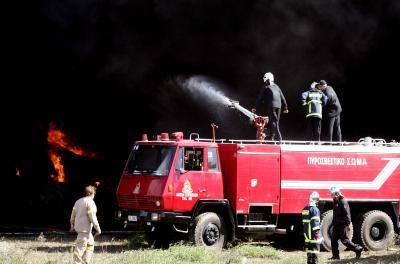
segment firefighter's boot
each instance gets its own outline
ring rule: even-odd
[[[310,262],[307,263],[314,264],[318,264],[318,258],[317,254],[313,253],[311,253]]]
[[[356,259],[359,259],[361,255],[362,250],[363,252],[363,247],[361,246],[357,246],[359,247],[356,247],[355,251],[356,255]]]
[[[312,264],[313,263],[312,260],[312,253],[307,253],[307,264]]]

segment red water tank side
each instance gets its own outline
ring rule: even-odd
[[[229,200],[232,206],[234,212],[236,212],[237,183],[237,144],[218,144],[218,147],[222,174],[223,178],[224,190],[224,197]]]
[[[331,200],[328,190],[331,186],[339,187],[348,200],[371,201],[379,201],[400,200],[400,188],[398,188],[400,181],[400,151],[393,148],[384,147],[378,148],[374,147],[354,146],[296,146],[282,146],[282,177],[281,186],[282,190],[281,209],[281,213],[300,213],[305,204],[307,204],[309,195],[313,191],[318,191],[322,200]]]
[[[279,213],[280,187],[280,146],[253,144],[254,145],[220,144],[220,151],[226,199],[227,197],[234,206],[235,213],[240,214],[248,214],[250,205],[259,206],[271,206],[274,213]]]
[[[277,214],[279,213],[280,190],[280,148],[276,145],[270,145],[255,144],[239,146],[237,154],[238,168],[237,172],[238,184],[237,201],[238,205],[237,208],[238,212],[248,213],[250,206],[266,206],[272,208],[272,213]]]

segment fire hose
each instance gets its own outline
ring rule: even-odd
[[[230,103],[229,107],[237,110],[249,118],[250,123],[251,123],[255,126],[257,130],[257,134],[256,136],[257,140],[262,141],[265,139],[265,135],[264,131],[265,125],[269,122],[268,117],[264,116],[259,116],[252,112],[241,106],[238,101],[228,100],[231,102]]]

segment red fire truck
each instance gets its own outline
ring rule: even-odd
[[[148,240],[161,246],[166,243],[176,234],[183,234],[196,244],[213,248],[220,248],[243,232],[264,233],[286,233],[301,230],[301,213],[312,191],[318,191],[321,197],[319,205],[321,212],[324,247],[330,250],[330,235],[332,216],[332,200],[327,190],[333,186],[339,187],[349,202],[352,214],[353,228],[349,233],[368,250],[381,250],[389,246],[393,239],[395,232],[399,232],[400,194],[400,144],[367,138],[354,143],[325,143],[313,144],[309,142],[291,141],[274,142],[250,140],[214,140],[200,139],[198,134],[191,134],[189,139],[184,139],[181,131],[170,134],[164,133],[155,140],[149,140],[145,137],[135,143],[120,180],[117,192],[118,209],[117,216],[127,227],[144,227]]]

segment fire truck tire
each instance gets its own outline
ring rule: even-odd
[[[321,230],[323,238],[322,246],[325,250],[330,251],[331,251],[331,242],[332,226],[333,214],[333,210],[328,210],[321,215]],[[350,231],[347,232],[347,237],[351,240],[353,236],[353,226],[351,225]],[[339,251],[342,251],[346,249],[346,248],[339,240]]]
[[[197,246],[201,246],[206,247],[212,249],[222,249],[226,242],[226,234],[224,220],[220,216],[215,213],[208,212],[199,215],[196,217],[194,226],[191,232],[191,239],[193,243]]]
[[[383,250],[390,246],[393,241],[394,237],[394,228],[393,223],[389,215],[382,211],[377,210],[373,210],[365,213],[362,217],[358,228],[361,229],[357,232],[360,237],[358,239],[363,247],[371,251],[376,251]]]

